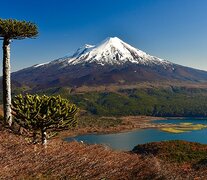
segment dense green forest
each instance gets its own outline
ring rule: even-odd
[[[65,98],[69,99],[76,104],[82,109],[84,109],[91,113],[91,114],[103,116],[114,116],[137,115],[167,116],[192,116],[190,117],[207,116],[207,89],[196,88],[170,87],[168,88],[145,88],[135,89],[121,89],[115,92],[97,92],[75,93],[69,93],[69,89],[65,88],[54,88],[39,92],[39,94],[61,94]]]
[[[89,92],[81,93],[71,92],[71,88],[60,87],[62,88],[51,88],[46,90],[42,90],[34,93],[50,95],[56,95],[60,94],[64,98],[66,98],[70,100],[82,109],[86,110],[92,114],[96,115],[105,116],[113,116],[136,115],[141,115],[164,116],[188,116],[192,117],[205,116],[207,115],[207,89],[201,88],[170,87],[166,88],[155,88],[157,87],[149,88],[120,89],[114,92]],[[14,88],[12,95],[14,95],[25,92],[29,92],[27,88]],[[0,90],[0,98],[2,93]],[[0,99],[1,104],[3,99]]]

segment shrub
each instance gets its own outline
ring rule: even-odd
[[[52,131],[56,130],[60,130],[76,126],[77,123],[76,116],[78,108],[73,104],[72,104],[66,99],[64,99],[59,96],[46,96],[30,95],[28,94],[24,96],[20,94],[14,97],[12,101],[12,107],[14,118],[14,122],[33,133],[33,142],[36,143],[37,139],[37,132],[41,132],[42,145],[47,143],[46,135],[46,131],[48,130]]]
[[[207,156],[207,147],[206,145],[194,142],[190,142],[179,140],[171,140],[169,141],[155,142],[144,144],[136,145],[132,151],[133,152],[138,154],[147,155],[152,155],[159,158],[169,162],[178,163],[191,163],[191,164],[200,162],[201,160],[205,160]]]

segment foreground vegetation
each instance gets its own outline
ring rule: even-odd
[[[194,165],[190,162],[187,164],[172,163],[159,158],[159,156],[154,156],[150,155],[146,156],[130,152],[121,152],[113,151],[106,147],[99,145],[88,145],[76,142],[67,143],[59,139],[55,139],[49,142],[46,148],[40,145],[34,145],[28,144],[22,136],[15,135],[5,130],[1,130],[0,137],[0,170],[0,179],[188,179],[201,178],[205,179],[207,171],[205,163],[199,163],[195,166],[197,162],[205,162],[205,155],[203,153],[207,146],[193,145],[189,151],[195,149],[190,155],[191,155],[197,151],[202,153],[199,158],[195,158]],[[183,147],[184,154],[188,152],[185,145]],[[167,144],[163,147],[169,147],[170,144]],[[199,159],[202,161],[197,161]]]
[[[207,159],[207,145],[202,144],[193,142],[189,142],[178,140],[171,140],[173,141],[157,142],[149,143],[141,145],[137,145],[132,151],[139,154],[148,155],[146,156],[152,155],[169,162],[177,163],[181,163],[181,164],[185,163],[189,163],[192,165],[197,166],[206,165]]]
[[[76,127],[77,123],[76,115],[78,111],[78,109],[75,105],[70,103],[67,99],[64,99],[59,96],[46,96],[30,95],[28,94],[24,96],[21,94],[14,97],[12,101],[12,106],[13,114],[14,118],[13,127],[18,126],[25,129],[33,134],[33,143],[36,143],[39,134],[41,134],[42,144],[47,144],[47,134],[49,130],[51,132],[59,130],[60,131],[64,129],[68,129],[72,127]]]
[[[205,178],[207,171],[206,159],[207,153],[207,145],[203,145],[196,143],[190,143],[179,141],[173,141],[147,144],[138,146],[131,152],[119,152],[111,150],[107,146],[97,145],[91,145],[75,142],[65,142],[59,137],[64,137],[64,134],[54,137],[52,141],[49,141],[47,147],[44,147],[39,144],[33,145],[28,140],[27,136],[21,135],[17,132],[16,136],[13,132],[0,126],[0,169],[0,179],[121,179],[182,179]],[[141,116],[139,117],[136,116],[120,118],[112,117],[102,117],[87,115],[87,112],[81,112],[77,129],[71,130],[71,135],[77,131],[79,134],[81,129],[86,131],[82,133],[91,132],[93,132],[118,131],[129,128],[129,129],[138,127],[147,122],[149,122],[154,118]],[[68,134],[68,130],[64,133]],[[190,124],[183,124],[189,126]]]

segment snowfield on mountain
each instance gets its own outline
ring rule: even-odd
[[[50,64],[63,63],[63,65],[67,66],[68,65],[73,65],[89,63],[94,63],[102,65],[102,66],[107,65],[122,65],[125,63],[131,63],[147,65],[162,65],[163,67],[168,66],[173,64],[169,62],[164,60],[150,55],[140,50],[135,48],[116,37],[110,37],[100,43],[96,45],[90,45],[86,44],[86,45],[78,49],[73,55],[64,57],[54,61],[50,62]],[[46,64],[38,64],[40,65],[36,65],[33,67],[38,67]]]

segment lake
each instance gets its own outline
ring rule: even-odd
[[[71,138],[67,138],[64,140],[69,141],[75,140],[78,141],[83,141],[84,143],[95,144],[102,144],[111,147],[112,149],[119,150],[127,151],[131,150],[138,144],[142,144],[150,142],[154,142],[170,140],[184,140],[193,142],[197,142],[205,144],[207,144],[207,128],[200,130],[194,130],[189,132],[179,133],[178,134],[166,132],[162,131],[158,129],[141,129],[133,131],[121,133],[111,134],[97,134],[83,135]],[[153,122],[155,123],[170,123],[174,124],[185,123],[202,124],[207,125],[207,119],[195,119],[187,118],[189,119],[181,120],[176,119],[166,120],[159,120]]]

